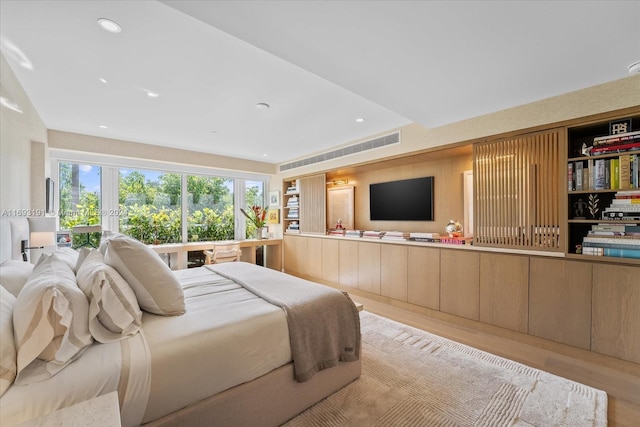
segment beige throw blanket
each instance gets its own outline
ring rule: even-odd
[[[211,270],[238,283],[248,290],[284,310],[287,317],[295,375],[298,382],[307,381],[318,371],[335,366],[340,361],[349,362],[358,360],[360,355],[360,331],[359,314],[354,304],[346,293],[315,283],[250,263],[233,262],[205,266]]]

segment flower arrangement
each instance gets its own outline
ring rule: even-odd
[[[244,215],[248,219],[257,227],[255,228],[263,228],[266,224],[267,209],[260,206],[255,205],[250,208],[249,213],[241,208],[240,210]]]

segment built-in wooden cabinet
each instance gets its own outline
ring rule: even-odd
[[[440,257],[440,311],[475,320],[479,320],[479,253],[475,252],[442,249]]]
[[[640,267],[632,266],[623,266],[612,264],[598,264],[593,266],[592,322],[591,333],[591,343],[593,351],[635,362],[640,364]]]
[[[380,271],[381,282],[380,283],[381,295],[405,302],[407,301],[408,289],[407,274],[408,276],[408,247],[401,245],[386,245],[380,245],[381,258]]]
[[[407,296],[408,302],[414,304],[436,310],[440,310],[440,249],[425,247],[420,247],[412,246],[407,248]]]
[[[569,260],[536,257],[531,258],[529,288],[529,334],[568,344],[585,349],[590,349],[591,331],[591,296],[593,279],[592,274],[592,264],[583,262]]]
[[[526,333],[528,332],[529,279],[529,257],[516,255],[487,253],[480,253],[479,279],[480,293],[480,321],[490,324]]]
[[[426,244],[422,245],[372,241],[324,236],[286,235],[284,240],[285,252],[285,271],[300,276],[394,300],[558,342],[634,362],[640,362],[640,266],[614,263],[596,263],[573,259],[523,254],[498,253],[474,248],[451,248]]]

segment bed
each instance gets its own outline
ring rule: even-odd
[[[112,304],[109,295],[88,292],[86,308],[90,342],[60,366],[38,359],[19,372],[0,398],[0,421],[7,426],[114,391],[118,392],[122,426],[216,425],[220,426],[279,425],[358,378],[361,373],[359,316],[353,302],[342,292],[248,263],[234,262],[169,272],[150,261],[136,264],[125,250],[117,260],[109,251],[121,244],[140,250],[140,244],[117,236],[104,239],[107,249],[77,256],[83,261],[73,260],[74,254],[58,254],[38,263],[20,292],[28,293],[38,275],[48,277],[47,262],[51,264],[50,270],[62,269],[59,259],[77,267],[74,278],[82,291],[86,275],[112,268],[121,273],[120,294],[129,287],[142,309],[131,307],[133,315],[101,319],[96,312]],[[7,267],[20,262],[10,260],[21,256],[5,243],[8,232],[13,244],[25,235],[25,219],[2,220],[3,262],[0,268],[0,283],[10,279],[1,273]],[[179,284],[179,288],[153,296],[137,289],[140,277],[155,284],[166,281]],[[86,336],[83,319],[76,335],[80,341]],[[20,342],[21,326],[14,323],[15,342]],[[102,259],[107,267],[93,268]],[[117,323],[119,318],[130,319],[126,324]],[[2,298],[3,307],[10,297]],[[39,369],[28,370],[39,363]],[[76,306],[85,306],[80,299]]]

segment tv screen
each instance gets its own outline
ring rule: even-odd
[[[418,178],[370,184],[370,220],[409,221],[433,221],[434,215],[433,209],[434,177],[424,177]]]

